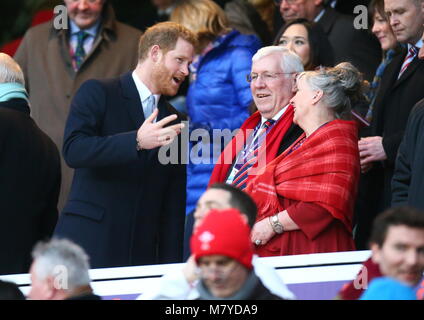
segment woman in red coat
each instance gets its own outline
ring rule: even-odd
[[[256,246],[256,252],[261,256],[272,256],[355,250],[352,234],[352,224],[353,208],[356,195],[359,171],[359,156],[357,144],[357,124],[349,119],[351,102],[361,91],[361,80],[358,70],[349,63],[342,63],[333,68],[301,73],[297,78],[297,93],[291,102],[294,108],[294,121],[305,131],[298,140],[282,154],[265,167],[265,171],[250,182],[246,189],[256,202],[259,211],[257,221],[252,230],[252,241]]]

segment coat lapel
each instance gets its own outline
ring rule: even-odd
[[[334,11],[334,10],[330,8],[326,8],[324,13],[320,20],[317,22],[323,29],[325,34],[328,35],[330,32],[334,24],[337,17],[337,15]]]
[[[399,79],[398,78],[393,87],[393,89],[394,89],[402,83],[412,75],[413,75],[422,62],[417,58],[419,57],[415,57],[415,58],[403,73]]]
[[[132,72],[129,72],[121,76],[120,81],[121,81],[122,93],[125,100],[125,107],[129,113],[130,117],[136,128],[139,128],[145,120],[141,102],[140,97],[138,92],[134,81],[132,77]]]

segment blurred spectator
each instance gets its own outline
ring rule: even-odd
[[[31,261],[30,255],[32,248],[36,242],[52,235],[58,216],[57,204],[60,186],[60,158],[58,149],[50,138],[43,132],[39,128],[30,116],[30,107],[23,74],[18,64],[8,54],[0,53],[0,176],[0,274],[22,273],[27,272]]]
[[[225,13],[228,19],[230,27],[234,28],[244,34],[255,34],[261,41],[263,46],[270,45],[272,41],[272,35],[271,30],[263,18],[251,1],[247,0],[231,0],[225,4]],[[266,6],[266,2],[274,8],[272,0],[264,0],[262,6]],[[257,5],[258,1],[256,1]]]
[[[27,298],[34,300],[102,300],[99,296],[95,295],[90,285],[89,268],[89,258],[81,247],[66,239],[53,239],[48,242],[41,242],[36,245],[32,252],[33,262],[30,269],[31,283],[31,288]]]
[[[322,0],[277,0],[282,18],[286,23],[297,18],[306,18],[307,20],[316,22],[322,27],[327,36],[329,41],[333,48],[336,64],[342,62],[346,61],[351,63],[363,73],[365,79],[371,80],[379,63],[381,56],[381,51],[378,42],[367,30],[355,28],[354,19],[352,16],[341,14],[329,6]]]
[[[79,87],[84,81],[93,78],[104,78],[118,76],[137,64],[137,46],[141,32],[115,20],[113,9],[107,0],[97,0],[93,1],[81,0],[65,0],[69,21],[69,29],[56,29],[51,21],[32,28],[27,32],[16,54],[15,58],[22,68],[26,79],[26,86],[30,96],[31,108],[31,115],[42,130],[46,132],[61,150],[63,143],[63,134],[71,100]],[[62,159],[62,182],[59,200],[59,209],[63,208],[70,189],[73,172]]]
[[[184,256],[184,260],[188,259],[191,253],[190,252],[189,244],[193,228],[199,225],[208,212],[212,209],[235,208],[247,216],[249,226],[253,227],[256,219],[257,209],[255,204],[251,198],[244,192],[230,185],[222,183],[215,183],[209,187],[200,197],[197,202],[193,213],[188,216],[186,220],[186,224]]]
[[[410,286],[406,285],[401,282],[388,277],[380,277],[382,278],[377,278],[372,281],[371,282],[368,288],[360,298],[359,300],[418,300],[415,291]]]
[[[372,253],[371,258],[366,261],[361,271],[353,281],[345,285],[339,293],[337,297],[346,300],[354,300],[359,298],[372,282],[373,280],[383,276],[399,281],[411,288],[415,288],[420,282],[423,276],[424,266],[424,212],[411,207],[398,207],[396,208],[388,209],[377,217],[374,222],[370,241]]]
[[[200,198],[197,204],[195,214],[195,228],[199,227],[206,216],[213,210],[220,210],[221,214],[225,214],[227,209],[233,208],[238,210],[245,221],[252,227],[256,219],[256,206],[253,200],[244,192],[230,185],[217,183],[209,187]],[[166,274],[162,277],[159,285],[141,295],[138,299],[142,300],[177,299],[195,299],[200,295],[196,288],[199,277],[195,261],[192,255],[181,270],[173,271]],[[274,294],[285,299],[294,299],[295,297],[288,289],[282,280],[273,268],[263,263],[254,256],[252,262],[256,275],[260,278],[264,285]]]
[[[326,35],[319,24],[306,20],[308,19],[299,18],[286,23],[277,36],[274,43],[275,44],[294,51],[301,59],[306,71],[315,69],[320,66],[330,67],[334,66],[334,57],[333,50]]]
[[[190,161],[187,167],[187,192],[186,213],[188,214],[192,212],[199,197],[206,189],[216,158],[221,152],[225,142],[213,138],[213,130],[226,130],[230,133],[238,128],[249,115],[248,108],[252,101],[252,95],[245,77],[250,72],[252,55],[260,48],[260,40],[255,35],[243,35],[238,31],[230,29],[224,11],[211,0],[185,0],[178,3],[171,16],[171,20],[185,26],[197,34],[199,43],[194,60],[190,67],[191,71],[190,85],[187,95],[187,106],[190,123],[190,134],[198,128],[203,131],[199,141],[190,141]]]
[[[25,300],[25,297],[16,284],[11,282],[0,280],[0,300]]]
[[[174,9],[176,4],[176,0],[151,0],[152,4],[156,7],[157,17],[156,22],[159,22],[168,21]]]
[[[424,98],[415,105],[410,114],[405,133],[396,158],[396,163],[392,183],[392,206],[398,206],[409,205],[424,210],[424,149]]]
[[[222,212],[216,211],[210,212],[204,219],[200,226],[195,231],[191,240],[191,246],[194,258],[198,267],[200,279],[196,287],[199,293],[199,299],[204,300],[218,299],[257,300],[271,300],[282,299],[268,291],[253,269],[252,261],[253,255],[253,247],[250,241],[250,230],[246,222],[242,218],[238,210],[234,209],[228,209]]]
[[[424,61],[417,59],[418,48],[422,47],[422,40],[424,17],[421,6],[421,0],[385,0],[384,6],[397,41],[408,47],[402,49],[399,54],[395,55],[392,61],[386,68],[382,77],[372,112],[372,119],[370,127],[359,142],[359,147],[362,173],[360,191],[356,208],[356,228],[355,239],[358,250],[366,248],[373,220],[378,213],[383,211],[391,205],[391,185],[397,153],[404,134],[409,114],[414,105],[424,97],[424,92],[421,85],[424,81]]]
[[[359,158],[357,146],[357,127],[355,122],[350,121],[351,100],[361,93],[361,79],[359,71],[349,63],[343,63],[331,68],[302,72],[297,78],[297,92],[290,102],[294,109],[293,122],[299,125],[304,132],[286,151],[265,166],[263,173],[252,179],[246,188],[246,192],[254,199],[258,207],[258,219],[252,230],[252,240],[256,245],[256,253],[260,256],[278,256],[355,250],[352,235],[353,208],[359,175]]]

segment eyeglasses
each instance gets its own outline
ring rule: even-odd
[[[290,5],[295,4],[299,1],[297,0],[285,0],[287,3],[288,4]],[[284,0],[274,0],[274,4],[277,6],[280,6],[281,4]]]
[[[267,83],[272,81],[278,78],[279,75],[289,74],[293,74],[293,72],[283,73],[284,72],[276,73],[271,73],[265,72],[260,74],[256,73],[251,73],[247,75],[247,82],[252,83],[250,82],[254,82],[259,79],[257,78],[262,78],[263,81]]]

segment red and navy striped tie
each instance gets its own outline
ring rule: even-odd
[[[239,170],[234,177],[232,185],[242,190],[246,188],[248,173],[249,169],[256,163],[258,154],[258,150],[260,146],[265,140],[266,133],[268,132],[270,127],[274,124],[275,120],[271,119],[267,119],[261,126],[262,130],[257,136],[252,143],[252,146],[246,151],[244,155]],[[235,166],[237,169],[237,165],[240,165],[240,164],[236,164]]]
[[[399,73],[398,78],[399,79],[404,72],[417,55],[418,51],[417,47],[413,46],[411,46],[405,59],[403,63]]]

